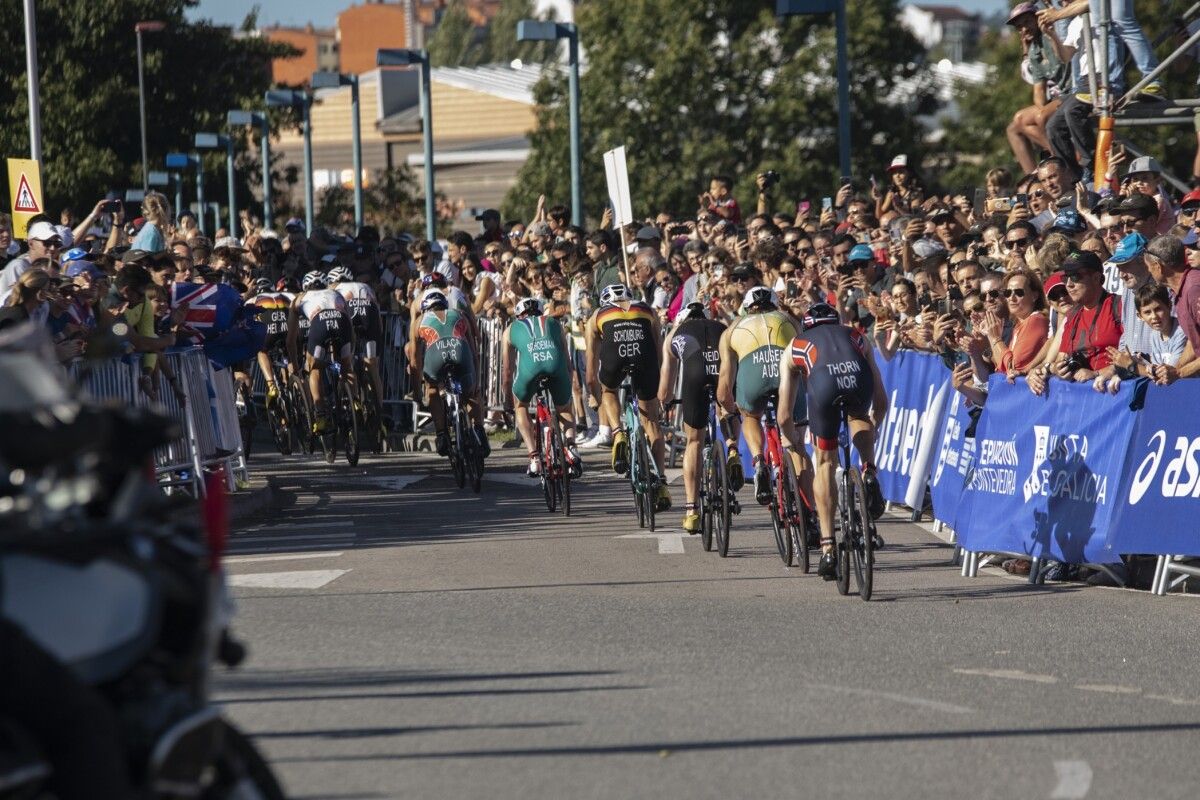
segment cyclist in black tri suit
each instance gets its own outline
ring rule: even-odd
[[[780,428],[797,453],[805,453],[803,435],[791,417],[792,399],[801,387],[807,392],[809,427],[812,433],[816,464],[815,475],[807,459],[799,477],[802,490],[814,499],[820,522],[822,554],[817,573],[827,580],[835,579],[837,566],[833,535],[837,494],[836,476],[841,412],[838,404],[845,410],[853,444],[860,457],[870,514],[876,518],[882,514],[884,505],[874,465],[875,431],[887,412],[887,399],[882,380],[865,337],[856,329],[841,324],[838,312],[827,303],[815,303],[805,313],[801,332],[780,357]]]
[[[683,473],[686,499],[683,527],[686,532],[694,534],[700,530],[700,518],[697,508],[702,476],[701,452],[709,417],[709,389],[715,399],[720,367],[719,341],[726,328],[724,324],[708,318],[703,302],[692,302],[679,315],[679,320],[664,344],[659,399],[665,405],[672,399],[678,374],[680,406],[687,444],[684,456]],[[736,492],[744,483],[744,474],[737,447],[740,424],[736,416],[729,415],[718,404],[718,412],[725,437],[725,449],[731,488]]]

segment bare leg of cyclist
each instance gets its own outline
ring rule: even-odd
[[[568,452],[567,458],[571,468],[573,478],[581,477],[583,472],[582,463],[576,448],[576,425],[572,403],[570,402],[556,408],[564,444]]]
[[[813,481],[814,500],[819,518],[823,552],[828,553],[832,552],[837,495],[836,474],[838,458],[836,449],[824,450],[818,447],[815,451],[815,465]]]
[[[705,430],[701,428],[695,428],[684,422],[684,429],[686,437],[686,445],[683,461],[683,478],[685,493],[685,511],[683,527],[689,533],[699,532],[699,520],[698,511],[700,487],[703,479],[702,474],[701,453]]]
[[[763,433],[761,423],[761,415],[741,408],[743,418],[742,431],[753,460],[753,467],[755,475],[755,498],[762,505],[767,505],[771,499],[769,475],[763,457]]]
[[[853,444],[859,455],[861,461],[864,465],[873,466],[874,460],[875,431],[872,423],[868,419],[849,418],[849,424]]]
[[[273,371],[270,358],[266,351],[259,351],[256,356],[258,366],[264,378],[267,388],[267,398],[270,402],[278,393],[278,388],[275,384]]]
[[[601,394],[600,416],[602,424],[609,425],[614,432],[612,446],[612,468],[618,474],[624,474],[628,471],[629,451],[628,432],[621,429],[622,416],[617,392],[603,387]]]
[[[639,402],[639,410],[641,418],[651,449],[652,457],[655,463],[657,473],[662,479],[656,490],[656,511],[661,512],[668,510],[671,505],[670,494],[666,484],[665,467],[665,442],[659,422],[662,415],[661,405],[657,399]]]
[[[535,441],[534,429],[527,405],[514,396],[514,413],[515,423],[519,433],[526,446],[531,461],[530,474],[535,474],[532,466],[535,462],[539,447],[539,443]]]
[[[307,356],[308,385],[314,408],[313,433],[324,432],[328,425],[328,416],[323,392],[322,375],[323,362],[316,360],[311,356]]]
[[[430,383],[425,384],[425,401],[434,426],[436,439],[436,448],[439,455],[447,455],[449,443],[446,431],[446,419],[444,402],[436,386]]]
[[[732,415],[727,415],[720,419],[720,428],[725,438],[727,473],[730,483],[730,490],[737,493],[745,484],[744,469],[738,448],[742,425],[739,417]]]
[[[379,367],[379,361],[377,357],[364,357],[363,360],[370,378],[381,414],[384,406],[383,384]]]

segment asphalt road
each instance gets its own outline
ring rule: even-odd
[[[294,798],[867,798],[1109,798],[1194,796],[1200,721],[1195,599],[1068,585],[1036,587],[994,573],[967,580],[949,563],[950,549],[924,529],[892,517],[879,523],[888,547],[878,555],[875,598],[868,604],[779,562],[766,516],[745,488],[728,559],[703,551],[698,537],[684,537],[682,554],[647,538],[622,538],[638,531],[627,490],[592,456],[570,520],[546,512],[536,483],[523,480],[517,451],[496,451],[481,495],[455,489],[440,458],[409,453],[364,459],[359,469],[263,456],[256,465],[286,490],[279,508],[240,526],[227,562],[239,608],[234,628],[252,650],[245,667],[219,676],[218,699],[267,754]],[[675,508],[662,518],[668,532],[680,532]]]

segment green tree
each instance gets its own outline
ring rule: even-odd
[[[981,185],[984,173],[991,167],[1004,166],[1015,172],[1019,171],[1005,136],[1005,130],[1015,111],[1032,103],[1032,89],[1020,76],[1021,47],[1018,38],[1006,30],[985,36],[980,45],[980,57],[990,68],[988,78],[981,84],[959,84],[954,91],[961,115],[946,125],[945,149],[934,167],[944,169],[941,182],[946,186]],[[1185,125],[1117,127],[1118,138],[1157,158],[1167,170],[1186,180],[1191,174],[1195,140],[1188,117]],[[1137,0],[1135,7],[1137,18],[1151,42],[1167,37],[1155,50],[1163,59],[1182,42],[1174,33],[1175,19],[1191,3],[1181,0]],[[1168,97],[1195,97],[1196,65],[1184,56],[1164,75]],[[1131,63],[1127,62],[1126,82],[1130,86],[1141,77]]]
[[[440,20],[428,44],[428,52],[432,66],[441,67],[472,66],[479,63],[480,49],[477,43],[477,31],[468,13],[464,0],[450,0],[443,12]]]
[[[597,218],[606,198],[602,151],[625,144],[636,215],[664,209],[690,214],[712,174],[725,172],[736,179],[735,195],[745,202],[753,196],[756,172],[775,168],[783,178],[776,195],[782,205],[830,194],[838,175],[836,79],[833,58],[835,43],[832,17],[805,16],[777,19],[772,0],[756,0],[732,4],[708,0],[647,0],[634,4],[581,0],[575,11],[589,65],[581,81],[584,197],[590,216]],[[897,0],[860,0],[849,5],[853,164],[861,185],[896,152],[906,152],[916,161],[922,154],[917,113],[925,111],[928,83],[918,42],[896,24]],[[566,79],[560,70],[549,70],[536,88],[537,126],[531,135],[531,153],[505,203],[505,215],[529,215],[539,193],[560,200],[569,197]]]
[[[499,9],[487,27],[486,34],[481,46],[480,63],[495,64],[507,64],[518,58],[526,64],[536,64],[547,63],[555,58],[557,51],[557,42],[518,42],[516,36],[516,26],[519,21],[526,19],[536,19],[532,0],[502,0]]]
[[[196,0],[41,0],[37,5],[43,158],[42,170],[45,199],[51,210],[70,204],[83,211],[107,191],[141,186],[137,69],[134,23],[153,18],[167,23],[165,31],[145,34],[148,149],[152,165],[159,165],[168,150],[189,150],[194,132],[224,130],[227,109],[260,106],[263,91],[270,86],[270,59],[294,52],[291,48],[256,37],[234,38],[230,29],[185,19],[184,13]],[[20,3],[2,3],[0,13],[0,79],[0,153],[21,157],[29,152],[23,14]],[[211,186],[224,186],[223,158],[215,156],[205,159]],[[251,191],[242,174],[241,203],[250,203]]]

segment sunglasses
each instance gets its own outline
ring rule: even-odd
[[[816,251],[811,247],[806,248],[798,248],[797,253],[802,256],[812,255]]]
[[[1068,294],[1066,290],[1056,288],[1050,292],[1047,296],[1050,302],[1055,303],[1064,302],[1068,300]]]
[[[1023,298],[1026,293],[1024,288],[1013,288],[1011,289],[1006,289],[1003,293],[1006,298]]]
[[[986,300],[998,300],[1002,295],[1002,291],[998,289],[994,289],[983,293],[982,297]]]
[[[1030,193],[1030,196],[1040,198],[1047,196],[1047,193],[1043,190],[1036,190]]]
[[[1011,240],[1006,240],[1006,244],[1009,249],[1014,249],[1020,247],[1029,247],[1031,240],[1027,237]]]
[[[894,299],[902,299],[911,295],[913,293],[906,289],[898,292],[892,292],[891,295]]]
[[[1063,279],[1066,284],[1083,283],[1083,277],[1081,273],[1073,273],[1065,275]]]
[[[983,307],[981,304],[970,307],[964,306],[964,311],[969,314],[973,315],[976,314],[983,313]]]
[[[1194,216],[1200,208],[1200,206],[1194,205],[1185,206],[1180,209],[1180,214],[1185,214],[1190,216]]]

